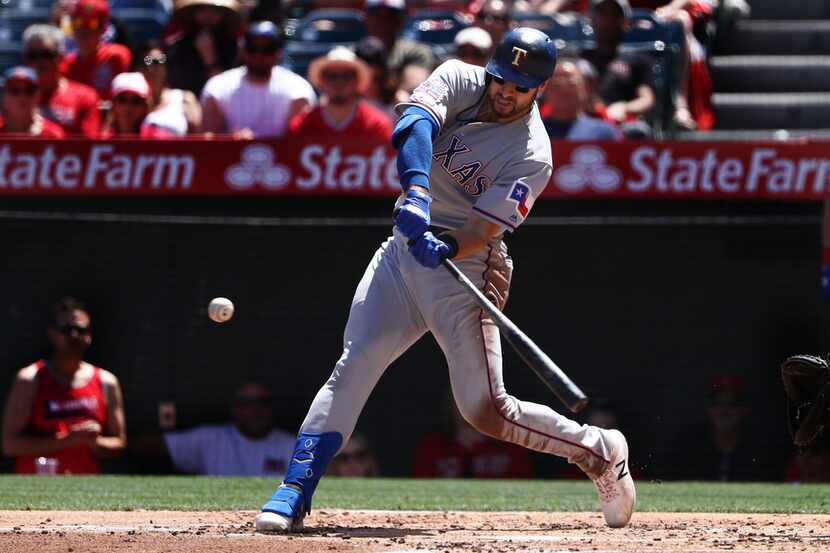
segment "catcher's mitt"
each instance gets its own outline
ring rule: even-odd
[[[795,445],[806,449],[813,445],[824,428],[830,421],[830,366],[827,360],[820,357],[808,355],[796,355],[788,358],[781,365],[782,377],[787,399],[787,407],[789,428]]]

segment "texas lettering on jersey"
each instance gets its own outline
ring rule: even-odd
[[[483,165],[481,161],[476,160],[469,162],[460,159],[454,164],[456,155],[472,152],[470,148],[464,144],[458,136],[453,135],[447,148],[433,153],[433,160],[439,163],[451,178],[469,194],[473,196],[480,196],[490,185],[490,179],[485,175],[478,175]]]

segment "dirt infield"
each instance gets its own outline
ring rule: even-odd
[[[348,511],[325,509],[315,512],[308,520],[304,533],[286,536],[267,536],[254,533],[252,522],[255,512],[161,512],[157,511],[111,512],[0,511],[0,551],[35,553],[103,553],[133,551],[150,553],[207,552],[237,553],[283,552],[290,553],[329,552],[441,553],[548,552],[590,551],[599,553],[660,552],[706,553],[720,551],[745,552],[830,552],[830,515],[780,515],[636,513],[629,528],[619,530],[607,529],[597,513],[483,513],[459,512]]]

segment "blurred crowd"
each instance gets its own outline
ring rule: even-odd
[[[67,136],[96,138],[127,137],[153,138],[230,136],[238,139],[275,138],[317,130],[352,133],[368,132],[387,139],[394,120],[393,105],[404,101],[437,65],[451,58],[483,67],[505,31],[515,26],[533,26],[555,38],[562,60],[539,106],[551,137],[578,140],[613,140],[660,137],[677,130],[707,130],[714,127],[707,56],[726,14],[740,14],[743,0],[441,0],[177,0],[84,0],[55,0],[43,21],[32,21],[20,35],[20,64],[4,68],[0,132],[56,138]],[[151,24],[130,15],[143,10],[152,15]],[[27,15],[21,4],[7,20]]]
[[[241,378],[228,390],[225,423],[206,422],[180,429],[173,404],[161,402],[157,429],[128,433],[121,386],[116,374],[84,360],[93,339],[92,315],[83,302],[66,296],[53,307],[45,333],[50,345],[49,354],[17,371],[5,401],[2,423],[2,455],[14,459],[14,471],[23,474],[93,474],[107,471],[107,459],[129,458],[128,470],[136,472],[179,473],[218,476],[283,476],[293,451],[295,436],[278,418],[277,398],[267,382]],[[807,451],[793,450],[789,459],[758,444],[759,431],[752,417],[752,403],[743,377],[723,373],[711,379],[698,398],[700,408],[694,423],[660,439],[653,456],[645,446],[630,465],[635,477],[672,480],[830,482],[830,432],[821,433],[817,446]],[[537,461],[552,459],[478,433],[460,414],[449,391],[441,399],[440,416],[432,429],[416,439],[409,475],[418,478],[584,478],[583,474],[572,465],[542,466]],[[387,476],[382,457],[365,430],[358,430],[333,460],[328,474],[349,477]],[[585,424],[606,428],[632,429],[618,408],[604,399],[596,397],[578,419]]]

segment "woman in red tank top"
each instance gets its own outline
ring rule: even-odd
[[[55,351],[49,360],[40,360],[19,371],[6,403],[3,422],[3,454],[16,457],[16,473],[80,474],[101,473],[99,458],[118,455],[126,446],[123,404],[119,383],[111,373],[83,361],[81,356],[91,342],[90,316],[81,304],[67,297],[57,305],[53,324],[47,333]]]

